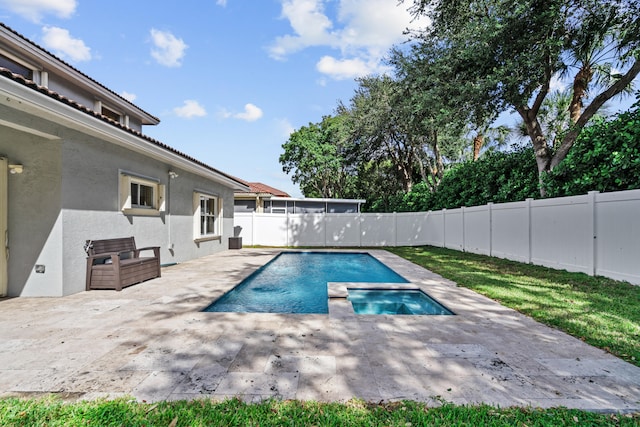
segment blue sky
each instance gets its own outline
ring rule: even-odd
[[[248,181],[258,181],[289,192],[294,197],[302,194],[283,171],[278,159],[290,132],[333,113],[340,100],[347,102],[354,93],[356,77],[384,71],[383,58],[392,46],[405,40],[403,29],[421,24],[412,21],[405,5],[398,6],[396,0],[193,0],[169,1],[145,0],[100,2],[91,0],[0,0],[0,20],[7,25],[161,120],[160,125],[144,127],[144,133],[223,171]]]

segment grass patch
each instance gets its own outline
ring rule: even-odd
[[[594,277],[581,273],[573,273],[486,256],[427,246],[390,248],[388,250],[465,287],[491,298],[540,322],[559,329],[590,344],[613,354],[640,367],[640,287],[602,277]]]
[[[487,405],[471,406],[458,406],[445,403],[437,408],[414,402],[405,402],[372,404],[357,400],[342,404],[293,401],[267,401],[255,404],[246,404],[236,399],[216,402],[206,400],[163,402],[155,404],[137,403],[131,400],[93,401],[66,403],[51,396],[44,399],[27,400],[19,399],[0,399],[0,423],[4,426],[180,426],[373,426],[487,426],[539,426],[572,425],[607,426],[627,426],[638,425],[640,418],[639,414],[601,414],[567,409],[495,408]]]

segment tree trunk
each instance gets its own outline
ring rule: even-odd
[[[583,100],[586,96],[588,86],[593,76],[593,70],[586,63],[575,76],[573,84],[573,94],[569,109],[571,123],[575,124],[581,116],[583,107]]]
[[[545,173],[549,171],[552,157],[552,153],[547,144],[547,142],[537,118],[536,114],[532,110],[525,106],[517,107],[517,110],[526,126],[527,132],[533,144],[539,179],[539,188],[541,197],[545,197],[546,193],[543,184],[542,178]]]
[[[480,134],[477,134],[474,139],[473,142],[473,161],[477,161],[479,157],[480,151],[482,147],[484,144],[484,135]]]
[[[434,154],[435,160],[435,175],[437,178],[437,182],[438,186],[444,175],[444,165],[439,147],[438,131],[434,129],[433,134],[433,142],[432,149]]]
[[[399,171],[401,175],[402,179],[403,189],[406,193],[410,193],[412,186],[412,180],[410,171],[408,170],[406,166],[404,166],[398,165]]]
[[[419,168],[420,175],[423,182],[424,182],[428,185],[429,184],[427,175],[424,163],[421,156],[422,148],[421,146],[420,149],[419,149],[415,147],[414,146],[412,151],[416,162]]]

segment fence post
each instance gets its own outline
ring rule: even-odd
[[[487,205],[488,211],[488,230],[489,240],[488,244],[489,248],[489,256],[493,256],[492,245],[492,208],[493,202],[489,202]]]
[[[397,218],[397,212],[394,211],[393,213],[394,225],[394,242],[393,246],[396,247],[398,246],[397,241],[397,236],[398,232],[397,227],[398,229]]]
[[[466,246],[465,231],[466,227],[465,222],[465,206],[463,206],[461,207],[462,223],[462,252],[466,252]]]
[[[290,231],[291,226],[290,222],[290,218],[289,213],[287,208],[286,217],[286,245],[287,247],[290,246]]]
[[[531,212],[532,204],[532,198],[528,198],[524,201],[526,201],[526,214],[528,230],[527,258],[526,259],[528,264],[531,264],[532,258],[532,235],[533,237],[532,222]]]
[[[328,246],[327,243],[327,212],[325,211],[322,218],[323,218],[324,234],[324,245],[325,247]]]
[[[589,275],[595,276],[597,269],[597,237],[596,214],[596,200],[599,193],[598,191],[591,191],[587,193],[587,201],[589,220],[589,225],[587,230],[588,246],[588,259],[589,265],[587,266]]]
[[[445,248],[446,248],[446,208],[442,209],[443,224],[443,228],[442,232],[443,240],[442,247]]]
[[[256,214],[255,209],[252,213],[251,218],[251,245],[256,245],[255,240],[256,240],[256,236],[255,229],[256,229],[255,224],[255,216]]]

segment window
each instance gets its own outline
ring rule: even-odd
[[[265,201],[265,212],[268,213],[274,213],[282,214],[287,213],[287,202],[285,201]]]
[[[106,117],[118,123],[120,123],[121,115],[118,113],[106,107],[102,106],[101,110],[101,114]]]
[[[194,240],[198,241],[202,241],[215,239],[219,239],[222,233],[222,201],[219,197],[204,193],[196,192],[194,195]]]
[[[2,67],[10,70],[12,73],[21,75],[27,79],[33,80],[34,74],[32,69],[12,59],[0,54],[0,67]]]
[[[239,199],[234,201],[234,212],[242,213],[251,212],[255,212],[256,210],[256,200],[247,200]]]
[[[149,178],[144,178],[124,172],[120,172],[120,210],[126,215],[145,215],[149,216],[160,215],[160,212],[164,211],[165,191],[165,186],[159,184],[159,181]]]
[[[216,223],[216,199],[211,197],[201,196],[200,199],[200,234],[204,236],[204,235],[208,235],[217,234],[215,225]]]
[[[145,184],[140,182],[132,181],[130,190],[131,194],[131,206],[136,208],[153,209],[154,207],[154,186]]]

